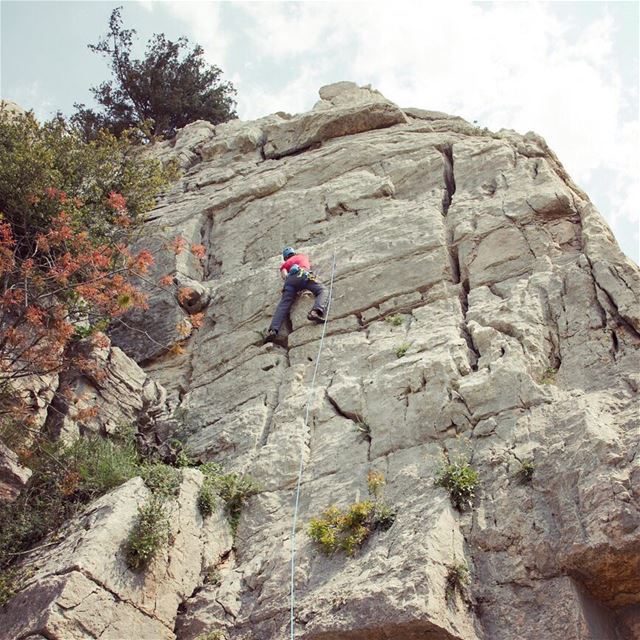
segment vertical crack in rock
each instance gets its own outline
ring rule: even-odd
[[[446,218],[445,229],[447,248],[450,263],[451,277],[453,284],[458,286],[462,317],[460,324],[460,331],[467,344],[469,352],[469,360],[472,371],[477,371],[477,363],[480,356],[468,328],[466,317],[468,309],[469,282],[467,278],[462,279],[458,248],[455,241],[453,223],[447,218],[447,214],[453,200],[453,196],[456,190],[453,155],[453,146],[451,144],[437,148],[443,159],[443,169],[444,193],[442,203],[442,215]]]
[[[560,314],[552,308],[551,302],[549,298],[549,294],[547,288],[540,288],[539,291],[544,301],[542,306],[544,315],[548,330],[548,337],[550,345],[549,362],[550,366],[557,370],[560,368],[562,360],[561,353],[561,341]],[[563,278],[562,290],[563,294],[566,289],[566,285]],[[564,310],[564,299],[561,295],[560,300]]]
[[[202,226],[201,233],[201,242],[206,248],[206,259],[203,268],[203,280],[210,280],[220,275],[221,271],[221,262],[215,257],[213,249],[214,243],[214,214],[209,212],[206,218],[206,223]]]
[[[614,321],[613,315],[619,326],[626,328],[635,338],[640,338],[640,333],[632,323],[620,311],[615,301],[609,292],[602,286],[597,277],[591,259],[584,253],[589,266],[589,272],[592,279],[596,295],[596,300],[604,315],[603,323],[603,327],[608,326],[608,317],[612,316],[611,320]],[[602,301],[607,303],[609,309],[608,313]],[[620,278],[619,279],[628,287],[628,283]],[[618,275],[617,269],[615,274]]]
[[[436,147],[441,154],[443,159],[443,169],[444,191],[442,201],[442,214],[445,218],[452,203],[456,188],[454,172],[453,149],[453,145],[451,144]]]
[[[618,337],[616,331],[612,328],[611,333],[612,342],[611,353],[612,357],[615,359],[619,350],[619,342]]]
[[[460,284],[461,282],[460,264],[459,260],[458,249],[453,240],[453,229],[449,228],[446,229],[447,237],[448,250],[450,261],[452,280],[453,284]]]
[[[269,370],[277,366],[281,368],[280,375],[270,399],[270,394],[265,394],[264,403],[267,408],[267,413],[264,424],[258,443],[259,448],[266,446],[272,427],[275,414],[280,404],[280,396],[283,386],[285,385],[287,372],[290,367],[288,351],[285,351],[283,358],[279,358],[275,365],[263,370]]]

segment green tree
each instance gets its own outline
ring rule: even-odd
[[[200,118],[216,124],[236,117],[234,96],[236,92],[232,84],[221,80],[222,72],[217,66],[204,63],[202,46],[196,45],[190,49],[189,41],[183,37],[174,42],[166,38],[164,34],[154,34],[149,42],[143,59],[132,58],[131,50],[136,30],[123,28],[121,7],[112,10],[108,33],[94,45],[88,45],[91,50],[110,59],[113,79],[90,89],[103,110],[96,111],[81,104],[75,104],[76,112],[72,117],[74,124],[80,128],[86,139],[92,139],[98,130],[105,128],[117,135],[129,128],[151,122],[149,137],[162,136],[170,137],[180,128]]]

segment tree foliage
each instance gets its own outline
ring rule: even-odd
[[[132,283],[132,276],[143,277],[153,260],[148,251],[132,253],[128,248],[147,212],[154,206],[156,195],[176,171],[171,167],[164,168],[159,162],[143,158],[132,146],[129,132],[118,138],[104,131],[89,144],[59,117],[40,126],[31,113],[10,118],[0,112],[0,421],[6,412],[16,418],[15,389],[22,379],[60,372],[64,369],[90,370],[95,364],[80,347],[86,337],[98,343],[104,342],[103,330],[112,318],[137,305],[144,305],[144,298]]]
[[[217,66],[205,64],[203,47],[196,45],[191,48],[188,40],[182,36],[176,42],[167,39],[164,34],[154,34],[149,42],[143,59],[132,58],[132,48],[136,30],[123,28],[121,7],[112,10],[108,33],[94,45],[88,45],[91,50],[102,55],[110,60],[113,79],[91,89],[95,99],[103,109],[100,113],[81,104],[75,104],[77,111],[71,120],[82,129],[86,138],[90,139],[103,127],[117,135],[128,128],[151,122],[150,135],[155,136],[172,136],[177,129],[198,119],[204,119],[216,124],[235,117],[235,90],[232,84],[221,80],[222,72]]]

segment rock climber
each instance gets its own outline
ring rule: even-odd
[[[315,297],[315,302],[307,317],[312,322],[323,323],[325,319],[325,289],[311,270],[310,260],[308,256],[297,252],[291,247],[286,246],[282,252],[283,262],[279,268],[281,275],[284,279],[281,299],[277,307],[265,338],[265,342],[272,342],[276,341],[280,327],[288,315],[298,293],[303,290],[309,290]]]

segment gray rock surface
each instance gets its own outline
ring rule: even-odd
[[[232,553],[215,559],[216,580],[205,581],[192,571],[178,589],[168,567],[160,583],[126,595],[133,616],[149,616],[151,633],[188,640],[219,630],[231,640],[279,640],[288,636],[292,514],[301,454],[304,465],[296,541],[296,639],[400,639],[518,640],[523,637],[565,640],[634,639],[640,627],[640,476],[638,391],[640,387],[640,281],[638,270],[620,251],[604,221],[540,136],[509,131],[490,132],[445,114],[396,107],[373,90],[341,82],[321,89],[320,101],[308,115],[275,114],[254,122],[194,123],[156,153],[180,160],[185,174],[154,210],[145,238],[155,248],[179,235],[207,246],[205,263],[164,252],[162,269],[201,285],[201,294],[210,299],[202,326],[183,341],[181,354],[137,348],[132,334],[122,343],[177,405],[191,450],[201,459],[221,461],[227,469],[250,474],[262,487],[242,512]],[[303,421],[323,328],[305,320],[312,301],[303,295],[292,312],[284,346],[262,345],[262,336],[280,295],[279,249],[286,244],[310,254],[315,271],[327,285],[336,262],[331,309],[307,425]],[[390,530],[375,532],[354,557],[321,555],[305,532],[309,520],[331,504],[343,507],[367,496],[366,475],[373,469],[386,475],[385,499],[398,513]],[[465,456],[479,472],[480,484],[472,509],[459,514],[434,479],[443,462]],[[175,340],[169,325],[188,314],[174,299],[171,311],[155,300],[143,320],[148,328],[162,327],[163,317],[176,312],[156,342]],[[48,593],[80,593],[85,575],[68,575],[80,586],[60,584],[59,563],[29,584]],[[448,568],[463,560],[472,574],[465,596],[445,597]],[[102,556],[99,582],[115,593],[122,587]],[[158,587],[172,593],[157,611],[148,605]],[[522,481],[522,461],[533,463],[531,481]],[[65,618],[68,638],[82,626]],[[45,616],[48,594],[33,616]],[[129,515],[135,511],[133,497],[126,500]],[[203,585],[192,596],[186,586]]]

